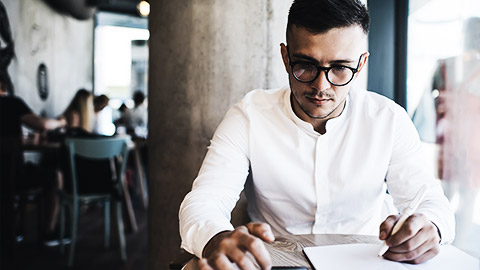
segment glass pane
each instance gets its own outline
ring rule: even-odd
[[[457,234],[454,245],[480,255],[480,199],[478,195],[480,187],[480,129],[480,59],[480,1],[476,0],[410,0],[410,8],[408,38],[408,59],[407,92],[408,111],[411,115],[424,144],[426,158],[430,161],[434,173],[441,182],[456,212]]]
[[[95,57],[95,69],[96,73],[95,80],[95,90],[97,94],[101,93],[116,98],[130,98],[132,93],[139,88],[145,93],[146,87],[146,83],[144,77],[146,74],[146,66],[148,58],[148,48],[147,41],[149,37],[149,31],[145,29],[121,27],[115,26],[97,26],[95,30],[95,48],[96,52]]]
[[[137,137],[147,137],[147,109],[148,103],[145,97],[148,91],[148,47],[149,31],[147,27],[148,19],[133,16],[104,12],[99,12],[96,16],[96,20],[94,44],[95,52],[94,67],[95,73],[94,77],[95,95],[104,94],[109,98],[108,106],[97,114],[97,119],[102,119],[100,126],[113,125],[112,120],[116,127],[116,133],[121,134],[126,132]]]

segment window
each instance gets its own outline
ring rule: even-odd
[[[478,123],[480,119],[480,0],[459,0],[455,1],[443,0],[411,0],[409,5],[408,34],[407,110],[411,114],[425,147],[426,157],[433,166],[435,175],[440,179],[447,195],[456,211],[457,235],[454,244],[460,247],[480,254],[480,199],[478,195],[480,188],[480,129]]]
[[[147,28],[148,24],[147,19],[107,12],[99,12],[96,16],[95,36],[94,77],[94,89],[96,95],[103,94],[107,95],[111,99],[110,104],[114,109],[118,109],[122,103],[126,103],[127,107],[133,108],[133,101],[131,98],[134,91],[139,90],[145,94],[147,93],[148,77],[148,46],[149,32]]]

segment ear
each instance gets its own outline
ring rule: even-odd
[[[280,46],[281,50],[281,54],[285,69],[288,74],[289,72],[289,67],[288,54],[286,45],[283,43],[281,43]]]
[[[358,71],[356,74],[357,77],[358,75],[362,70],[364,66],[365,67],[369,56],[369,52],[366,52],[362,54],[362,57],[359,64]]]

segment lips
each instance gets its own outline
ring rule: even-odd
[[[332,101],[332,99],[328,98],[324,98],[320,99],[306,96],[308,97],[305,97],[312,103],[315,105],[323,105],[329,102],[330,101]]]

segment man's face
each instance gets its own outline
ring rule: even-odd
[[[353,80],[345,86],[336,86],[330,83],[326,77],[325,71],[321,71],[319,75],[314,81],[306,83],[301,82],[295,79],[292,73],[292,68],[289,63],[289,55],[292,62],[301,62],[312,63],[321,67],[342,66],[356,68],[360,71],[365,64],[368,56],[363,50],[366,36],[360,26],[354,26],[342,28],[334,28],[323,34],[313,34],[301,27],[293,26],[290,32],[288,44],[288,52],[285,45],[281,43],[281,52],[285,67],[289,75],[289,81],[292,92],[292,106],[294,111],[299,118],[310,123],[315,127],[329,119],[336,117],[341,114],[345,103],[345,99],[351,87]],[[356,78],[359,72],[355,73]]]

